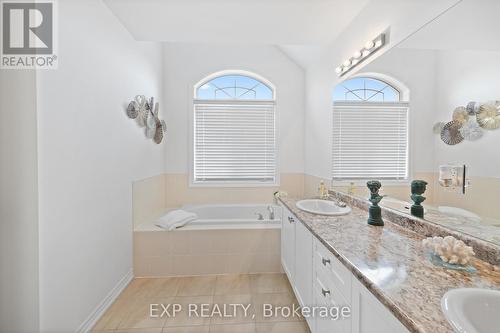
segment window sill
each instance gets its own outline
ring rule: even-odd
[[[353,186],[366,186],[366,183],[371,180],[377,180],[379,179],[373,178],[371,179],[366,179],[362,180],[358,179],[354,180],[344,180],[340,181],[332,180],[332,187],[337,187],[350,186],[352,182]],[[405,179],[403,180],[379,180],[381,182],[382,186],[408,186],[412,183],[410,179]]]
[[[191,181],[189,185],[190,188],[256,188],[279,187],[279,181],[271,182],[195,182]]]

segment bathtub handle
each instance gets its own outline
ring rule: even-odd
[[[330,264],[330,259],[322,258],[322,263],[325,267],[327,264]]]
[[[288,219],[289,223],[291,223],[295,222],[294,218],[289,216]]]
[[[323,296],[326,297],[326,296],[331,294],[330,290],[326,290],[323,288],[322,287],[322,291],[321,291]]]

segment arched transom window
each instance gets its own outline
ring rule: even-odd
[[[393,86],[383,81],[377,79],[366,77],[357,77],[359,78],[354,78],[341,83],[335,88],[333,97],[334,101],[344,101],[367,102],[400,102],[400,92]]]
[[[213,78],[197,87],[196,95],[197,99],[215,100],[273,100],[273,89],[258,79],[244,75],[224,75]]]
[[[365,180],[370,179],[403,181],[409,178],[409,164],[408,157],[409,137],[408,132],[409,110],[407,102],[402,102],[400,90],[392,85],[378,79],[370,77],[357,77],[338,84],[333,93],[333,115],[332,178],[336,180]]]
[[[266,80],[252,73],[232,72],[225,72],[211,75],[198,83],[194,88],[193,147],[191,181],[192,185],[219,185],[236,186],[252,184],[277,184],[278,179],[277,175],[276,158],[275,90],[272,84]]]

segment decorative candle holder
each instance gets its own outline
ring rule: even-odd
[[[379,190],[382,186],[379,181],[368,181],[367,186],[370,191],[370,196],[369,201],[373,204],[369,208],[369,213],[368,224],[376,226],[383,226],[384,222],[381,216],[381,209],[378,205],[384,196],[379,195]]]
[[[422,205],[421,204],[426,198],[422,195],[426,190],[426,185],[428,184],[426,181],[422,180],[415,180],[411,182],[411,198],[414,203],[411,207],[411,214],[417,217],[422,218],[424,217],[424,209]]]

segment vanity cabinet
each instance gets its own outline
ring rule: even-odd
[[[371,333],[375,332],[394,333],[405,333],[409,332],[379,300],[365,287],[358,280],[288,209],[283,207],[281,243],[282,253],[281,262],[291,284],[300,306],[333,307],[339,308],[348,307],[350,311],[348,316],[334,320],[318,316],[306,318],[312,333]]]
[[[296,219],[293,214],[290,213],[289,210],[283,207],[283,213],[281,235],[281,260],[282,266],[291,284],[294,285],[295,277],[294,279],[295,267],[295,231]]]
[[[295,273],[294,290],[300,305],[313,305],[312,296],[312,278],[313,262],[312,258],[313,244],[313,237],[309,230],[300,222],[295,223]]]

